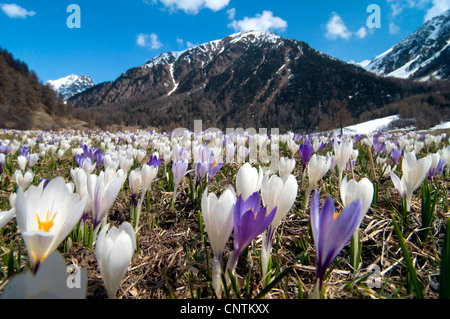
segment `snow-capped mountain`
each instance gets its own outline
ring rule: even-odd
[[[413,33],[383,53],[373,59],[370,63],[363,66],[366,70],[383,76],[402,78],[407,78],[421,81],[425,81],[433,78],[438,79],[450,79],[450,9],[443,14],[435,17],[429,20]]]
[[[95,85],[92,79],[88,76],[84,75],[80,75],[80,76],[73,74],[57,80],[50,80],[45,83],[50,85],[56,92],[62,96],[65,101],[76,94],[80,93],[89,88]]]
[[[69,99],[73,106],[97,111],[103,115],[102,120],[108,123],[120,123],[127,125],[150,126],[173,129],[176,124],[187,128],[196,119],[202,119],[206,124],[221,128],[230,127],[277,127],[287,129],[304,129],[335,124],[342,125],[351,118],[385,105],[393,101],[400,90],[399,84],[387,79],[375,76],[354,66],[329,56],[312,48],[305,42],[285,38],[270,32],[241,32],[178,52],[165,52],[136,67],[129,69],[115,80],[101,83]]]

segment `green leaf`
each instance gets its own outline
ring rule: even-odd
[[[414,266],[413,266],[411,258],[403,237],[402,234],[401,230],[397,223],[395,219],[395,216],[392,216],[392,219],[396,236],[400,245],[403,256],[405,262],[410,276],[410,280],[412,285],[413,286],[416,293],[417,298],[419,299],[423,299],[423,295],[418,279]]]
[[[450,217],[446,224],[446,229],[442,245],[441,255],[440,274],[440,282],[439,299],[450,299]]]
[[[287,275],[291,272],[293,268],[291,267],[289,267],[285,269],[284,268],[283,272],[270,282],[254,299],[260,299],[262,298],[275,286]]]
[[[433,210],[434,205],[432,205],[431,194],[427,179],[426,177],[422,186],[422,203],[421,212],[422,224],[422,228],[420,232],[420,237],[423,242],[426,239],[429,233],[429,231],[433,218],[434,208]],[[434,197],[435,202],[437,192],[435,192]]]

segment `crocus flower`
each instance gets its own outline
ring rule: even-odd
[[[402,156],[402,150],[399,148],[393,148],[391,152],[391,156],[393,160],[394,165],[397,165],[399,161],[401,156]]]
[[[352,179],[349,181],[347,181],[347,177],[344,177],[340,186],[340,195],[344,208],[359,198],[363,199],[362,213],[360,216],[361,219],[358,224],[360,224],[362,220],[372,204],[374,192],[374,187],[372,183],[369,179],[365,178],[362,179],[358,182]],[[355,269],[359,264],[359,260],[357,260],[359,245],[359,232],[357,228],[352,237],[354,241],[355,245],[353,246],[355,250],[353,256],[352,265]]]
[[[6,156],[2,153],[0,153],[0,177],[1,177],[3,169],[3,167],[6,161]]]
[[[13,207],[8,211],[0,212],[0,229],[4,227],[15,215],[15,208]]]
[[[159,168],[161,164],[161,159],[157,153],[154,153],[151,157],[149,161],[148,165],[151,166]]]
[[[346,207],[341,213],[337,214],[336,211],[334,201],[331,197],[327,198],[319,215],[319,194],[316,189],[311,204],[310,219],[316,253],[317,280],[313,295],[313,297],[318,298],[322,289],[323,282],[326,271],[348,241],[360,224],[361,216],[363,213],[363,202],[360,197]]]
[[[433,176],[437,173],[442,174],[445,162],[438,153],[433,153],[435,154],[429,154],[428,157],[430,158],[431,162],[430,168],[428,171],[427,176],[428,180],[432,180]]]
[[[331,168],[332,158],[328,156],[324,156],[315,154],[313,154],[307,166],[308,168],[308,186],[305,192],[305,208],[308,206],[310,194],[312,190],[315,186]]]
[[[284,176],[292,173],[295,167],[296,163],[295,159],[291,159],[287,157],[281,157],[279,161],[279,176],[282,177]]]
[[[244,201],[248,199],[250,195],[260,190],[262,181],[264,175],[261,166],[258,170],[250,165],[252,164],[248,163],[248,162],[240,167],[236,176],[236,189],[237,195],[242,195]]]
[[[34,173],[29,169],[23,174],[22,175],[22,171],[19,170],[15,171],[14,176],[14,181],[15,179],[17,185],[23,190],[27,189],[29,185],[30,185],[34,178]]]
[[[402,169],[403,175],[401,179],[393,172],[391,172],[391,178],[395,187],[396,187],[400,194],[401,198],[405,198],[406,202],[406,211],[410,212],[411,203],[412,197],[413,192],[421,185],[423,181],[426,177],[431,165],[431,161],[430,158],[426,157],[417,160],[416,156],[414,152],[406,152],[402,162]]]
[[[68,266],[66,266],[63,256],[58,252],[54,250],[43,262],[35,274],[33,274],[26,270],[20,274],[15,275],[7,284],[3,290],[1,297],[3,299],[82,299],[86,298],[87,284],[87,274],[84,268],[75,269],[76,273],[73,274],[74,279],[71,283],[68,272]]]
[[[178,186],[181,181],[186,174],[187,174],[188,162],[185,158],[181,160],[172,162],[172,171],[173,175],[174,191],[172,203],[172,207],[173,206],[176,199]]]
[[[19,168],[22,172],[25,171],[26,166],[28,161],[27,157],[23,155],[19,155],[17,158],[17,161]]]
[[[108,224],[103,227],[98,237],[95,247],[95,252],[101,275],[110,299],[115,299],[120,284],[129,267],[134,252],[136,248],[136,241],[134,229],[128,222],[124,222],[117,228]]]
[[[307,164],[309,161],[312,155],[314,150],[313,146],[309,143],[304,143],[299,146],[299,153],[303,166],[303,172],[305,172]]]
[[[261,197],[258,192],[254,192],[247,200],[243,200],[243,195],[239,195],[235,204],[233,214],[234,247],[232,255],[228,261],[227,268],[233,272],[234,272],[239,257],[246,247],[272,223],[276,213],[276,207],[266,216],[267,208],[265,207],[261,207]]]
[[[216,295],[220,297],[222,292],[221,269],[222,256],[224,249],[233,229],[233,210],[236,200],[236,195],[233,188],[231,186],[223,192],[218,200],[217,196],[213,193],[208,194],[206,189],[201,200],[201,211],[204,223],[206,229],[213,253],[213,271],[212,284],[215,291]]]
[[[128,178],[131,196],[133,200],[131,200],[133,204],[136,204],[136,200],[140,194],[142,187],[142,177],[140,169],[135,169],[130,172]]]
[[[213,163],[209,163],[208,166],[208,184],[210,183],[223,166],[224,162],[222,161],[217,161],[217,158]]]
[[[107,168],[105,171],[101,171],[99,175],[89,175],[87,181],[87,186],[88,194],[90,197],[93,218],[94,234],[96,234],[101,222],[104,220],[109,210],[113,204],[127,177],[126,173],[120,169],[117,172]]]
[[[293,205],[297,196],[298,188],[298,182],[294,175],[291,174],[285,175],[282,179],[276,175],[272,175],[269,179],[269,174],[266,174],[263,179],[261,189],[261,194],[263,205],[267,207],[267,212],[272,212],[275,208],[276,212],[271,224],[268,227],[264,234],[262,249],[262,261],[263,277],[265,276],[268,269],[268,265],[272,247],[272,242],[273,236],[282,219],[289,211]]]
[[[18,190],[16,202],[16,220],[28,251],[29,257],[35,271],[36,271],[39,265],[49,254],[53,252],[75,227],[83,213],[86,203],[86,198],[80,199],[79,195],[74,193],[70,193],[63,178],[57,177],[49,182],[45,188],[41,190],[37,187],[32,185],[25,192],[20,189]]]
[[[208,172],[209,164],[210,163],[201,161],[196,163],[195,163],[194,167],[195,181],[195,190],[197,189],[200,184],[200,182],[206,175]]]
[[[342,179],[343,172],[352,154],[353,148],[353,140],[351,139],[335,139],[333,145],[334,152],[336,159],[336,164],[338,168],[339,176],[339,183],[341,183]]]

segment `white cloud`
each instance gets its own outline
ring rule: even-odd
[[[176,40],[179,46],[182,47],[184,44],[184,40],[181,38],[179,38],[178,35]]]
[[[186,43],[187,48],[191,48],[199,45],[192,42],[188,41]]]
[[[218,11],[222,9],[228,5],[230,0],[157,0],[160,2],[166,7],[173,11],[180,10],[184,11],[185,13],[192,14],[197,14],[200,10],[205,8],[209,9],[213,11]],[[154,0],[151,2],[155,3],[158,1]]]
[[[157,35],[155,33],[147,34],[142,34],[142,33],[137,36],[136,42],[139,46],[143,47],[147,47],[153,50],[156,50],[162,47],[163,45],[159,40]]]
[[[25,18],[28,16],[33,16],[37,13],[33,11],[29,11],[21,7],[14,3],[10,4],[2,3],[0,5],[1,10],[9,17],[12,18]]]
[[[236,9],[234,8],[227,10],[228,19],[233,20],[234,20],[236,12]]]
[[[395,24],[395,23],[391,21],[389,24],[389,30],[390,34],[396,34],[400,29],[400,27]]]
[[[359,37],[361,39],[365,38],[367,35],[367,31],[365,27],[361,27],[356,33],[357,37]]]
[[[275,31],[275,30],[283,32],[287,27],[287,22],[279,17],[274,17],[272,12],[265,10],[262,14],[258,14],[254,17],[250,18],[245,16],[243,20],[233,20],[228,26],[239,32],[252,31]]]
[[[332,12],[333,16],[331,17],[327,23],[325,36],[330,39],[335,39],[339,38],[348,39],[351,37],[351,32],[348,30],[340,16],[335,12]]]
[[[446,11],[450,9],[450,1],[446,0],[433,0],[432,3],[433,3],[432,7],[428,10],[424,18],[424,22],[429,20],[436,16],[443,14]]]

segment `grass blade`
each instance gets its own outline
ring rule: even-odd
[[[441,258],[440,271],[440,280],[439,299],[450,299],[450,219],[447,219],[446,229],[442,246]]]
[[[393,222],[394,228],[404,259],[410,275],[411,282],[413,286],[416,293],[417,298],[419,299],[423,299],[423,295],[417,276],[415,269],[412,263],[412,262],[408,249],[406,245],[400,228],[397,223],[395,219],[395,216],[392,216],[392,220]]]

